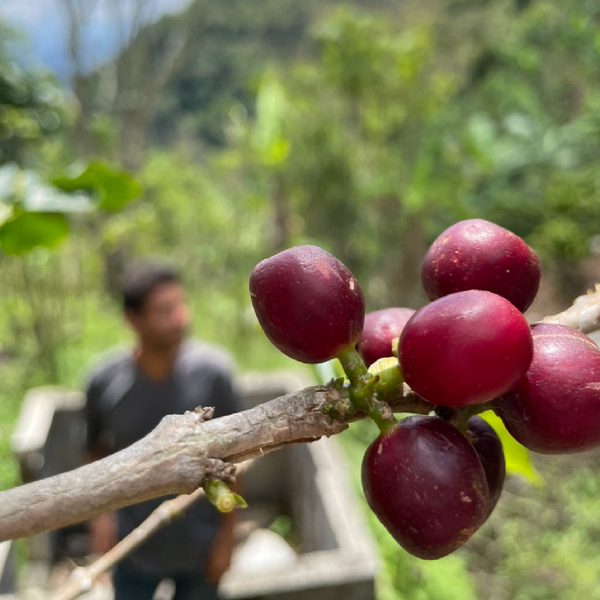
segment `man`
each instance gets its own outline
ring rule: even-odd
[[[215,418],[232,413],[240,408],[232,386],[229,357],[219,348],[185,338],[190,317],[184,292],[176,273],[165,265],[141,264],[128,269],[123,280],[122,295],[125,318],[137,338],[135,347],[112,356],[93,371],[87,386],[87,447],[92,461],[129,446],[150,432],[165,415],[192,410],[200,405],[215,407]],[[117,566],[113,574],[115,600],[150,600],[160,581],[165,578],[173,579],[176,589],[174,600],[217,600],[217,584],[229,564],[233,543],[233,519],[231,514],[221,515],[204,498],[180,517],[159,531]],[[104,552],[138,526],[165,498],[160,498],[121,509],[115,515],[104,515],[89,524],[93,552]]]

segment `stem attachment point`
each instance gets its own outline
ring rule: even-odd
[[[210,478],[202,484],[208,500],[221,512],[226,513],[230,512],[237,507],[242,508],[246,508],[248,503],[238,494],[231,491],[227,484],[221,480],[216,478]]]

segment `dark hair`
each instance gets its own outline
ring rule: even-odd
[[[124,310],[128,310],[137,313],[141,312],[148,295],[159,286],[166,283],[180,283],[180,278],[177,272],[171,267],[165,264],[149,262],[131,264],[125,271],[121,283],[121,293]]]

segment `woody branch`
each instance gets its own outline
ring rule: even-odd
[[[200,487],[204,479],[211,476],[231,480],[235,476],[232,465],[294,443],[308,442],[342,432],[349,422],[365,416],[351,411],[333,419],[322,409],[326,405],[334,405],[343,399],[341,391],[333,387],[314,386],[280,397],[251,409],[212,421],[205,421],[206,413],[203,409],[181,415],[169,415],[146,437],[124,450],[99,461],[60,475],[0,492],[0,541],[28,536],[82,521],[127,505],[167,494],[188,494]],[[590,332],[600,327],[600,290],[578,298],[568,310],[543,321],[564,324]],[[394,397],[387,399],[393,411],[423,413],[432,408],[404,386]]]

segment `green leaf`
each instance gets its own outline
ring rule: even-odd
[[[53,180],[53,184],[64,191],[71,192],[83,190],[96,194],[98,199],[98,207],[107,211],[117,211],[121,209],[129,202],[139,195],[141,191],[139,184],[125,172],[114,170],[102,161],[95,161],[88,164],[81,170],[70,176],[59,177]]]
[[[530,460],[530,454],[528,450],[514,439],[505,427],[503,422],[492,410],[481,413],[479,416],[485,420],[495,431],[499,437],[502,443],[506,461],[507,472],[521,476],[534,485],[541,485],[542,479]]]
[[[268,165],[277,165],[284,162],[289,153],[290,145],[283,132],[285,115],[288,109],[288,105],[284,88],[275,74],[269,71],[263,76],[258,92],[256,108],[257,116],[252,133],[252,144],[263,161]]]
[[[69,230],[68,224],[65,216],[59,213],[39,212],[20,212],[14,217],[4,223],[0,227],[0,246],[5,253],[16,255],[24,254],[36,247],[40,246],[49,248],[57,246],[68,234]]]
[[[72,194],[67,194],[44,182],[38,174],[32,170],[20,169],[14,162],[0,166],[0,203],[17,206],[24,211],[33,212],[69,213],[90,211],[93,205],[88,195],[80,193]]]

